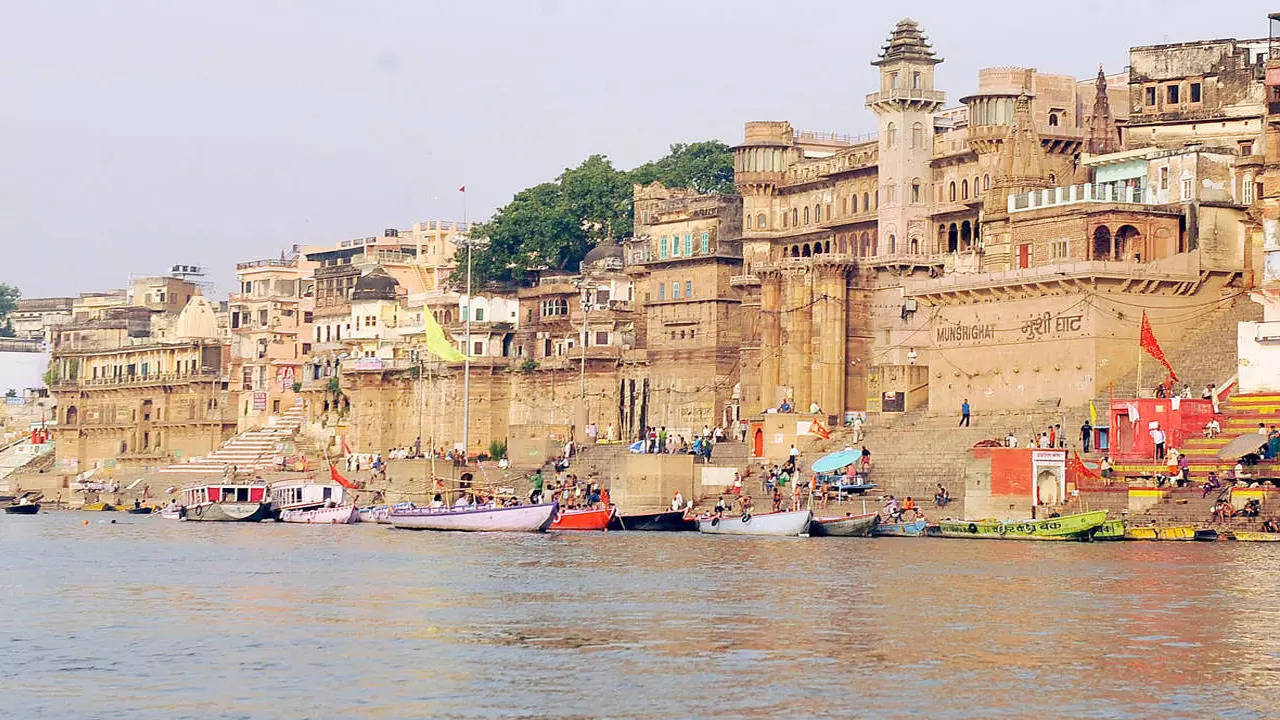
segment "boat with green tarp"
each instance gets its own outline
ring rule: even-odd
[[[1086,540],[1108,518],[1106,509],[1081,513],[1040,519],[1006,521],[993,519],[973,520],[941,520],[932,534],[942,537],[1017,540]]]

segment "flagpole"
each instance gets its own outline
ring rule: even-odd
[[[463,466],[467,464],[469,445],[469,401],[470,369],[472,301],[472,240],[467,219],[466,190],[464,184],[461,189],[463,197],[463,223],[466,233],[467,261],[466,276],[466,315],[464,323],[464,389],[463,424],[462,440]]]

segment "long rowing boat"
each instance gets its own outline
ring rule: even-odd
[[[807,533],[812,520],[812,512],[808,510],[771,513],[753,515],[748,513],[742,515],[706,516],[698,518],[698,531],[705,534],[790,536],[798,536]]]
[[[616,514],[609,525],[609,529],[618,529],[640,531],[697,531],[697,522],[688,518],[684,509],[652,513],[628,514],[629,515]]]
[[[1003,521],[991,519],[977,520],[943,520],[938,523],[936,534],[941,537],[1013,540],[1074,540],[1087,539],[1092,531],[1105,522],[1107,515],[1106,509],[1050,518],[1013,521]]]
[[[866,514],[826,517],[815,517],[809,527],[810,536],[818,536],[867,537],[871,535],[873,528],[877,524],[878,516],[875,512]]]
[[[1169,541],[1192,541],[1196,539],[1196,527],[1191,525],[1156,526],[1127,526],[1124,533],[1124,540]]]
[[[606,530],[617,509],[613,506],[603,508],[594,508],[571,510],[564,510],[558,513],[550,526],[550,530],[574,530],[593,531]]]
[[[924,535],[928,525],[925,519],[918,519],[911,522],[887,523],[880,522],[874,525],[872,529],[872,536],[903,536],[916,537]]]
[[[352,524],[360,521],[360,513],[358,508],[352,504],[343,506],[315,508],[316,509],[286,509],[280,511],[280,521],[287,523],[318,524]]]
[[[1232,534],[1235,540],[1249,542],[1280,542],[1280,533],[1272,532],[1246,531],[1234,531]]]
[[[504,507],[461,507],[392,509],[389,514],[389,521],[396,529],[489,532],[545,532],[551,523],[558,509],[558,504],[553,502],[544,504]]]

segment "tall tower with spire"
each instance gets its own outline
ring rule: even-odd
[[[1115,123],[1111,113],[1107,91],[1107,82],[1101,64],[1099,66],[1096,84],[1096,95],[1089,120],[1085,151],[1091,155],[1104,154],[1118,151],[1120,147]]]
[[[945,94],[934,89],[934,71],[941,58],[937,57],[916,22],[908,18],[898,22],[873,65],[880,69],[880,89],[867,96],[866,104],[879,118],[878,162],[879,172],[877,253],[903,252],[914,238],[922,248],[928,235],[928,214],[932,193],[930,173],[934,113],[943,105]]]

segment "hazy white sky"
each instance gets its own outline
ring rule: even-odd
[[[942,58],[937,81],[952,103],[974,89],[978,67],[1016,64],[1088,78],[1101,61],[1109,73],[1123,69],[1130,45],[1267,35],[1266,4],[1250,0],[1212,3],[1177,1],[903,3],[646,0],[639,2],[432,2],[418,1],[20,2],[9,0],[0,29],[0,126],[4,171],[0,176],[0,282],[16,283],[28,297],[122,286],[129,273],[161,272],[174,262],[206,265],[222,293],[231,286],[235,261],[274,256],[291,244],[331,243],[428,218],[461,218],[460,184],[467,184],[470,219],[485,219],[517,190],[552,177],[592,153],[606,153],[622,168],[661,156],[672,142],[717,138],[734,144],[748,119],[790,120],[796,128],[861,133],[875,128],[862,100],[877,82],[871,62],[895,22],[906,14],[919,21]]]

